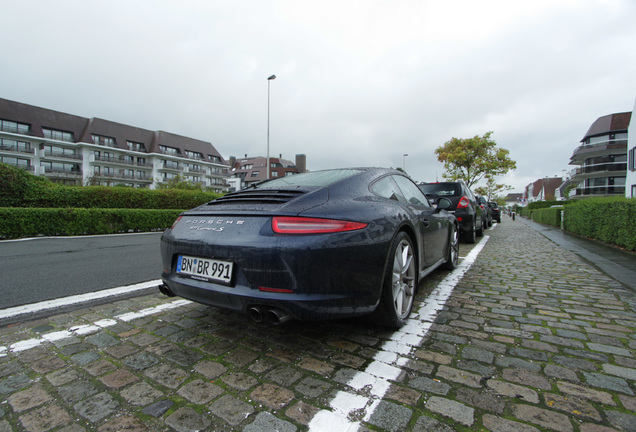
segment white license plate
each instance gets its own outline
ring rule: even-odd
[[[207,281],[211,280],[229,285],[231,282],[232,277],[233,263],[225,261],[211,259],[207,259],[181,255],[178,257],[176,273],[188,275],[194,278]]]

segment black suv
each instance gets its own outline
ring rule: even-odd
[[[481,207],[477,201],[475,196],[462,180],[455,182],[422,183],[418,185],[420,189],[435,206],[440,198],[448,198],[452,203],[452,207],[447,211],[453,211],[459,223],[460,231],[464,240],[469,243],[475,243],[477,236],[482,236],[485,228],[484,225]]]
[[[492,218],[499,223],[501,223],[501,211],[496,202],[489,202],[488,204],[492,211]]]

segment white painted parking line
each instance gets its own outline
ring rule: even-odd
[[[42,311],[81,303],[89,301],[125,294],[158,286],[162,283],[162,279],[158,279],[131,285],[125,286],[93,292],[30,304],[0,310],[0,320],[8,318],[12,318],[20,315],[34,313]]]
[[[484,236],[453,272],[446,276],[436,287],[409,322],[390,337],[391,340],[384,343],[371,364],[363,371],[357,372],[346,385],[355,390],[365,389],[371,397],[362,396],[348,391],[339,391],[330,403],[332,410],[320,410],[309,423],[309,431],[357,431],[360,425],[359,421],[350,420],[350,416],[355,412],[357,419],[361,414],[364,421],[368,421],[391,385],[390,381],[396,379],[401,372],[400,366],[407,364],[409,360],[408,356],[412,350],[418,347],[426,335],[457,284],[473,264],[488,240],[489,236]]]
[[[70,327],[66,330],[42,334],[42,336],[13,343],[9,346],[0,346],[0,357],[5,357],[8,353],[25,351],[38,346],[43,343],[48,342],[54,342],[69,338],[75,335],[86,335],[98,332],[102,329],[112,326],[122,321],[127,322],[147,316],[163,312],[167,310],[190,304],[189,300],[182,299],[159,305],[155,307],[145,309],[135,312],[127,313],[117,316],[112,319],[105,319],[89,324]]]

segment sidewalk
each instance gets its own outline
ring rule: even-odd
[[[475,431],[504,432],[605,432],[636,431],[636,293],[550,240],[525,222],[504,217],[503,222],[485,233],[488,239],[475,262],[459,281],[441,312],[433,318],[415,315],[416,320],[435,319],[423,340],[416,338],[419,321],[414,320],[413,333],[400,336],[360,319],[312,323],[291,322],[275,327],[261,326],[233,313],[155,294],[142,296],[0,328],[0,431],[221,431],[305,431],[318,414],[343,408],[333,397],[346,393],[352,397],[337,399],[354,405],[349,424],[360,424],[360,430],[431,432]],[[429,295],[450,272],[436,271],[420,285],[417,308],[428,305]],[[354,388],[350,382],[362,371],[369,371],[362,377],[372,384],[395,370],[379,400],[364,382]],[[460,256],[465,257],[471,246],[461,245]]]
[[[540,224],[525,218],[516,218],[520,221],[538,231],[543,235],[558,245],[576,254],[592,264],[613,278],[630,288],[636,292],[636,253],[630,253],[579,237],[556,228]]]

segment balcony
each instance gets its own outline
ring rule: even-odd
[[[575,197],[596,196],[611,196],[616,195],[625,196],[625,186],[595,186],[593,187],[580,187],[575,189]]]
[[[45,176],[49,177],[58,178],[74,178],[82,176],[82,171],[79,169],[69,169],[57,168],[43,167]]]
[[[55,158],[62,159],[77,160],[81,160],[83,156],[76,154],[78,153],[69,153],[58,151],[45,150],[44,155],[45,158]]]
[[[17,145],[17,142],[8,140],[0,140],[0,151],[16,152],[21,153],[34,154],[34,149],[30,147],[22,146]]]
[[[627,172],[627,162],[612,162],[586,166],[572,170],[572,176],[574,180],[579,182],[592,177],[625,177]]]
[[[575,149],[570,160],[570,164],[580,165],[588,158],[595,155],[626,154],[627,152],[627,140],[609,140],[592,144],[584,144]]]

